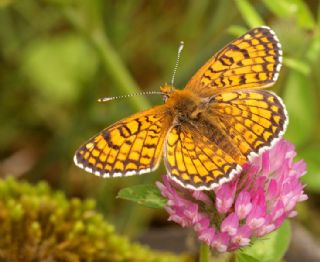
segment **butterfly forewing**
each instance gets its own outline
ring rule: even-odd
[[[165,106],[158,106],[144,112],[139,113],[126,119],[122,120],[107,128],[79,148],[75,155],[74,159],[77,166],[84,169],[89,172],[100,176],[109,177],[128,175],[140,174],[149,172],[157,167],[161,158],[164,140],[171,121],[170,115],[165,114]]]
[[[210,96],[215,93],[225,90],[233,90],[253,88],[255,89],[270,86],[276,81],[281,67],[282,59],[282,53],[281,46],[274,32],[269,27],[258,27],[248,32],[230,43],[222,49],[207,62],[191,79],[185,87],[191,89],[201,96]]]
[[[201,190],[207,190],[215,188],[220,184],[231,180],[235,175],[241,171],[241,167],[237,164],[233,158],[224,151],[216,144],[205,136],[202,135],[192,127],[187,125],[179,125],[173,127],[168,134],[165,146],[165,153],[164,160],[169,176],[182,186],[192,189]]]

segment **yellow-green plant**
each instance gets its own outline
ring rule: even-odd
[[[12,178],[0,180],[0,261],[7,261],[101,261],[188,261],[188,256],[178,256],[168,253],[152,251],[148,248],[138,244],[129,242],[127,238],[115,234],[113,226],[105,221],[102,215],[95,211],[95,202],[91,200],[82,201],[75,198],[68,200],[63,193],[52,191],[45,182],[41,182],[36,185],[17,181]]]

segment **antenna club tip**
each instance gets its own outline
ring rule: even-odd
[[[104,98],[99,98],[98,97],[97,102],[106,102],[114,99],[114,97],[106,97]]]
[[[180,45],[178,51],[178,60],[179,58],[180,54],[184,47],[184,42],[182,41],[181,40]]]

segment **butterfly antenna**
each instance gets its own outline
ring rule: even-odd
[[[162,93],[158,91],[144,91],[146,92],[141,92],[125,95],[109,97],[100,98],[96,101],[101,102],[105,102],[113,100],[122,99],[136,96],[145,95],[162,95]]]
[[[177,58],[173,73],[171,83],[172,87],[174,84],[174,82],[176,73],[179,63],[180,56],[182,51],[184,47],[184,43],[185,42],[181,41],[178,49]]]

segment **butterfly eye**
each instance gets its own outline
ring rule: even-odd
[[[166,102],[168,98],[168,95],[163,95],[162,98],[163,96],[163,101]]]
[[[173,86],[165,84],[166,85],[161,86],[160,89],[161,94],[162,92],[164,102],[168,101],[167,100],[174,90]]]

